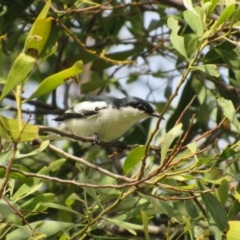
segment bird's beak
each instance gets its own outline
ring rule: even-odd
[[[151,115],[158,118],[160,117],[160,114],[158,112],[154,111]]]

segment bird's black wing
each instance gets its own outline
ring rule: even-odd
[[[99,112],[95,111],[92,111],[82,110],[81,113],[71,112],[67,112],[51,120],[58,121],[63,121],[67,119],[82,118],[83,118],[95,115]]]

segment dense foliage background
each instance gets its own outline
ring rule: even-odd
[[[239,141],[240,57],[239,48],[240,8],[235,1],[204,0],[197,2],[173,0],[153,1],[111,1],[47,0],[1,0],[0,5],[0,39],[1,43],[0,62],[0,135],[1,139],[0,158],[0,239],[166,239],[239,239],[240,184]],[[157,122],[147,119],[133,127],[122,138],[128,145],[128,151],[116,152],[117,144],[100,143],[100,146],[83,147],[65,137],[91,142],[92,138],[85,139],[67,132],[59,132],[51,119],[82,99],[85,94],[124,96],[133,95],[149,100],[162,115]],[[66,139],[50,142],[46,132],[56,132]]]

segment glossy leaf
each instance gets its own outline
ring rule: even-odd
[[[49,202],[48,202],[41,203],[41,206],[45,206],[44,207],[56,209],[69,212],[73,213],[77,215],[82,215],[78,212],[73,210],[69,207],[63,206],[64,205]]]
[[[145,146],[141,146],[133,149],[128,155],[124,162],[123,169],[125,175],[126,175],[141,161],[145,154],[146,147]]]
[[[36,57],[37,58],[41,53],[48,39],[49,34],[51,29],[52,19],[53,18],[44,18],[42,19],[37,19],[34,24],[33,27],[31,34],[26,40],[24,50],[25,48],[25,52],[32,52],[34,57]]]
[[[18,200],[26,197],[39,190],[42,186],[42,183],[44,182],[39,183],[41,184],[36,184],[32,186],[29,187],[28,185],[24,184],[19,188],[17,190],[12,197],[12,200],[18,201]]]
[[[98,203],[99,207],[101,207],[103,210],[103,207],[100,200],[99,201],[99,196],[97,194],[96,189],[87,187],[83,187],[83,188],[88,195],[93,199],[94,199],[95,202]],[[93,181],[89,179],[87,180],[86,180],[83,182],[93,184]]]
[[[58,169],[66,160],[65,158],[61,158],[61,159],[56,160],[52,162],[46,166],[45,166],[37,173],[41,174],[45,174],[45,175],[52,171],[54,171]],[[41,180],[39,179],[35,179],[35,182],[39,182]]]
[[[184,201],[184,205],[186,209],[186,210],[191,218],[195,219],[195,218],[199,217],[199,212],[196,205],[193,200],[186,200]]]
[[[181,134],[182,130],[182,125],[181,123],[179,124],[172,129],[164,136],[163,141],[161,148],[161,163],[163,163],[167,155],[167,153],[169,149],[169,148],[173,142],[175,138],[179,136]]]
[[[212,193],[206,192],[207,193],[202,193],[200,194],[205,206],[206,210],[207,217],[210,229],[214,235],[216,239],[221,239],[223,234],[223,233],[227,231],[229,226],[228,225],[228,218],[225,210],[218,200],[217,199]],[[204,189],[202,188],[201,188],[202,190]]]
[[[43,80],[37,89],[31,96],[29,99],[31,99],[36,98],[49,93],[55,89],[59,86],[64,83],[64,81],[82,72],[83,68],[82,67],[82,61],[78,61],[71,67],[55,74]]]
[[[212,76],[219,77],[220,75],[219,71],[217,70],[216,65],[212,64],[204,64],[206,65],[194,66],[193,69],[195,70],[199,70]]]
[[[132,234],[136,236],[137,234],[135,230],[139,230],[141,229],[142,231],[142,226],[140,225],[135,224],[128,222],[123,221],[116,219],[106,218],[106,221],[107,219],[109,223],[111,223],[115,224],[120,227],[125,229],[131,233]],[[103,224],[106,225],[108,224]]]
[[[184,7],[185,6],[188,10],[186,11],[190,11],[196,14],[197,15],[197,13],[196,13],[194,7],[193,9],[192,1],[190,0],[183,0]]]
[[[227,240],[238,240],[240,235],[240,232],[239,221],[229,221],[229,226],[230,228],[227,233]]]
[[[4,221],[4,222],[6,221],[10,223],[12,223],[16,225],[22,225],[21,221],[15,210],[14,212],[14,208],[8,205],[10,204],[6,203],[8,202],[17,209],[19,210],[19,208],[16,203],[13,202],[5,197],[0,199],[0,210],[2,222]]]
[[[180,28],[180,26],[178,26],[178,22],[173,16],[169,17],[167,22],[168,26],[172,31],[170,36],[170,40],[175,49],[183,56],[187,59],[189,59],[188,58],[185,47],[184,43],[184,39],[183,37],[178,35],[178,32]]]
[[[26,154],[19,153],[21,152],[19,150],[16,152],[15,159],[18,159],[31,156],[38,154],[43,151],[48,147],[49,143],[49,141],[46,141],[42,142],[38,148],[33,151]]]
[[[227,117],[230,122],[234,125],[238,132],[239,134],[240,132],[240,124],[236,115],[236,111],[233,105],[232,101],[224,99],[225,98],[220,97],[218,98],[217,99],[218,103],[221,107],[223,111],[224,116]]]
[[[231,17],[234,12],[235,8],[236,8],[235,5],[236,4],[230,4],[232,5],[228,5],[220,15],[218,19],[211,28],[211,31],[214,31],[227,20]]]
[[[44,221],[40,221],[34,222],[30,224],[31,228],[35,230],[35,237],[38,235],[43,234],[47,237],[51,237],[53,235],[62,231],[73,227],[77,225],[74,223],[63,222],[57,221],[52,221],[46,220]],[[21,240],[25,240],[31,238],[33,233],[31,229],[30,229],[28,225],[24,225],[26,226],[17,229],[13,231],[9,234],[7,235],[6,240],[17,240],[15,239]]]
[[[38,127],[28,123],[24,123],[23,121],[23,129],[19,129],[19,124],[18,120],[11,119],[0,115],[0,136],[8,140],[23,142],[28,142],[37,138],[38,136]]]
[[[41,212],[45,211],[48,207],[42,205],[42,203],[48,202],[53,202],[55,197],[56,196],[52,193],[43,193],[45,194],[40,194],[30,199],[22,204],[21,207],[23,209],[26,211],[36,211]]]
[[[203,34],[204,29],[202,19],[200,15],[193,12],[189,10],[185,10],[187,11],[184,11],[183,16],[184,14],[184,18],[187,23],[196,34],[199,37],[201,37]]]
[[[51,0],[45,0],[46,3],[41,11],[37,17],[30,30],[28,33],[26,40],[24,50],[25,48],[25,51],[30,48],[42,49],[44,46],[48,37],[51,25],[51,18],[45,19],[47,15],[51,5]],[[37,42],[43,41],[39,44],[35,43],[36,45],[33,44],[32,47],[27,45],[29,44],[29,40],[34,38],[35,36],[35,41],[39,41]],[[40,37],[41,39],[38,38]]]
[[[229,195],[229,182],[226,179],[222,180],[222,181],[218,189],[216,189],[216,194],[218,198],[218,199],[221,203],[224,206],[227,202]]]
[[[4,98],[4,97],[12,91],[18,84],[23,83],[26,81],[33,68],[35,64],[36,59],[24,53],[20,53],[14,62],[7,77],[6,83],[3,90],[0,99],[0,103]]]
[[[210,2],[211,4],[208,10],[208,14],[212,13],[215,9],[218,3],[218,0],[211,0]]]
[[[143,195],[142,197],[144,198],[151,203],[154,207],[160,211],[160,213],[164,213],[171,216],[177,216],[174,212],[174,207],[172,203],[172,201],[165,201],[159,200],[151,196]]]
[[[143,211],[141,211],[142,215],[143,227],[145,238],[145,240],[150,240],[148,229],[149,224],[148,223],[148,218],[145,212]]]

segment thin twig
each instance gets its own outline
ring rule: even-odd
[[[85,142],[94,143],[95,139],[92,137],[84,137],[77,135],[74,134],[70,132],[61,130],[57,128],[52,127],[48,126],[38,125],[36,126],[40,129],[39,130],[47,132],[55,133],[63,137],[65,137],[83,142]],[[99,141],[98,145],[102,146],[103,147],[112,147],[117,148],[123,143],[118,141],[114,142],[109,142]],[[131,149],[136,147],[140,145],[136,144],[134,145],[126,145],[124,150],[131,150]],[[160,147],[152,145],[150,147],[151,150],[158,151],[160,150]]]
[[[175,196],[171,197],[161,197],[154,195],[147,191],[146,191],[138,186],[135,187],[139,190],[138,191],[146,195],[150,196],[159,200],[167,201],[174,200],[181,200],[179,201],[185,200],[189,200],[194,198],[196,196],[184,197],[179,197]]]
[[[76,162],[80,163],[88,167],[104,174],[118,180],[122,180],[126,182],[133,182],[133,179],[131,179],[127,177],[119,175],[114,174],[100,167],[90,163],[91,162],[86,161],[82,158],[77,157],[66,152],[56,147],[51,144],[49,144],[49,148],[55,152],[65,157],[66,158],[73,160]]]
[[[195,95],[194,95],[190,102],[188,104],[184,109],[177,120],[175,124],[175,126],[179,123],[180,123],[181,120],[187,110],[191,105],[197,96]]]
[[[5,175],[3,180],[2,183],[0,190],[0,198],[2,198],[2,195],[5,187],[6,187],[8,180],[11,169],[11,167],[13,163],[17,150],[17,142],[14,142],[13,144],[13,148],[11,156],[9,160],[9,162],[5,169],[6,169]]]

